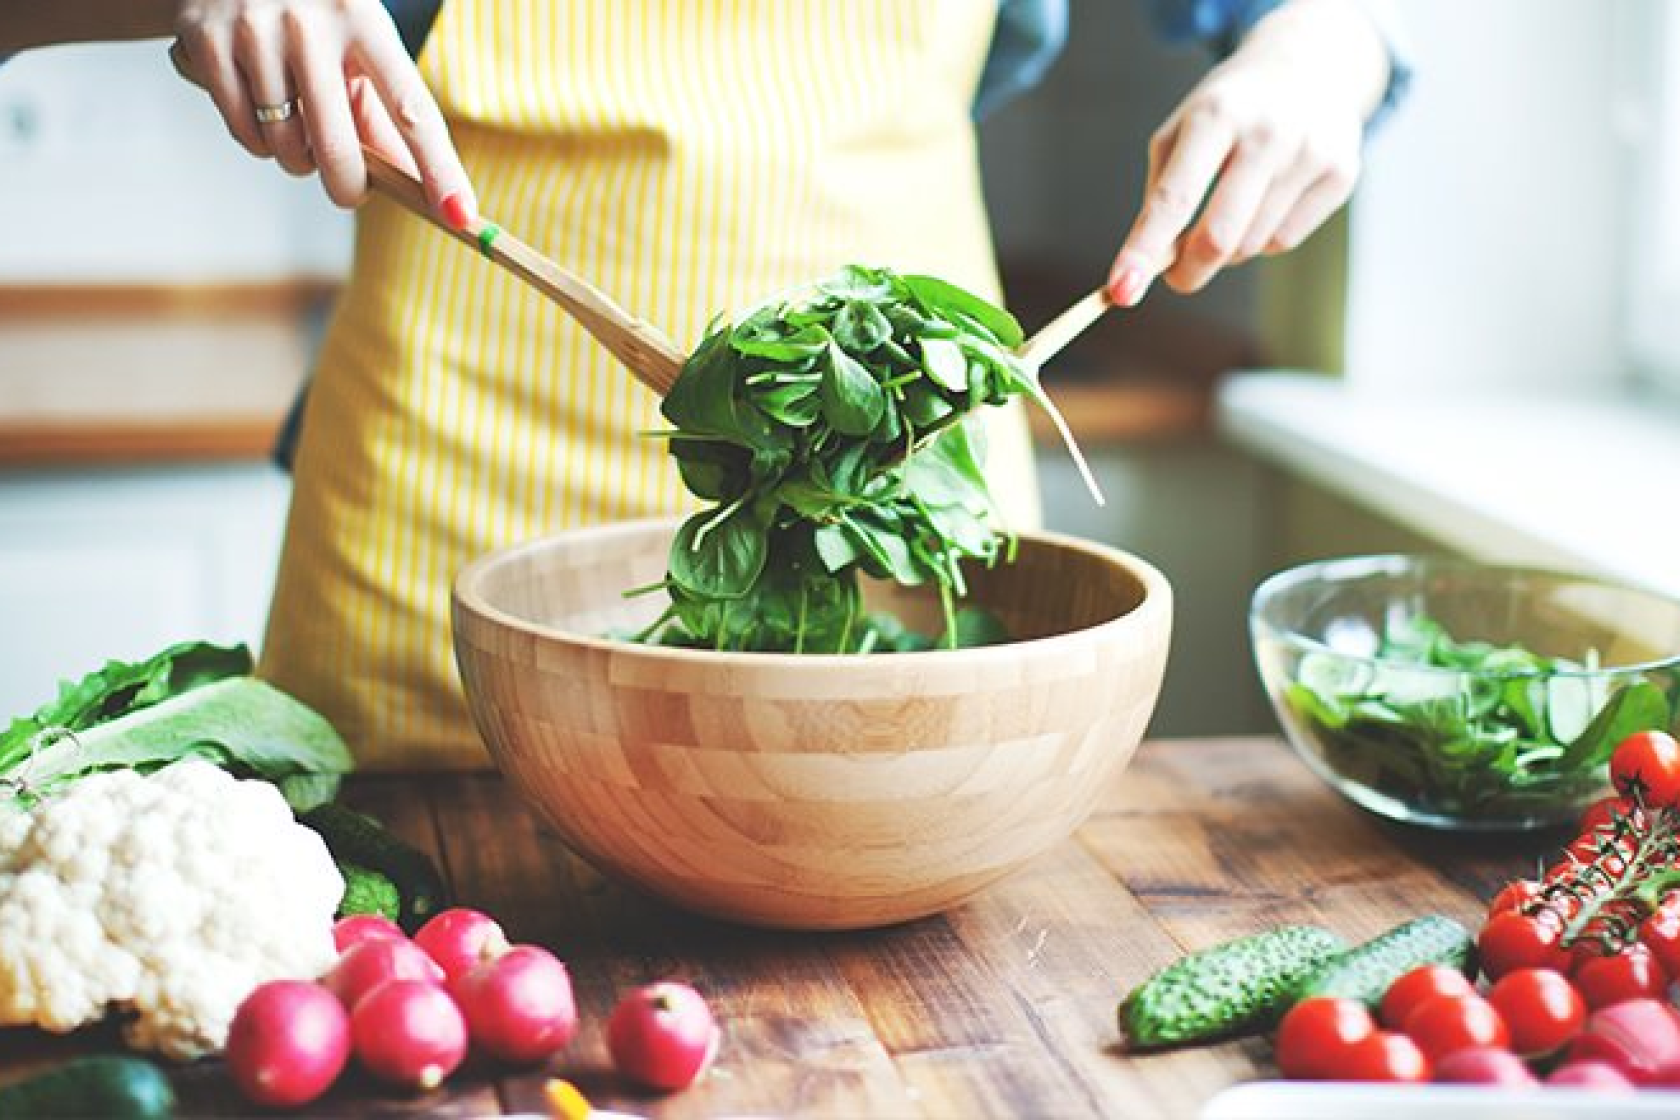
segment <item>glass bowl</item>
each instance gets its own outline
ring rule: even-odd
[[[1440,557],[1367,555],[1311,563],[1269,576],[1255,591],[1249,616],[1259,677],[1287,737],[1311,767],[1340,792],[1368,810],[1395,820],[1446,829],[1501,830],[1536,828],[1572,821],[1588,803],[1607,792],[1607,761],[1617,742],[1635,730],[1671,727],[1680,686],[1680,601],[1595,577]]]

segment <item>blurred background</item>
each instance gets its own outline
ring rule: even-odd
[[[1175,647],[1153,735],[1221,735],[1272,729],[1249,656],[1245,609],[1257,581],[1300,559],[1372,551],[1443,551],[1604,572],[1680,594],[1680,536],[1673,494],[1680,467],[1680,230],[1671,199],[1680,174],[1680,10],[1666,0],[1407,0],[1404,31],[1419,72],[1411,100],[1368,142],[1366,176],[1352,209],[1290,258],[1240,269],[1192,298],[1157,288],[1138,311],[1113,314],[1050,369],[1046,379],[1093,458],[1110,503],[1095,508],[1046,431],[1040,455],[1050,526],[1134,549],[1162,567],[1177,589]],[[309,184],[249,158],[227,137],[206,99],[173,76],[160,42],[34,52],[0,68],[0,371],[0,714],[31,710],[64,677],[186,637],[259,641],[287,502],[287,477],[267,459],[347,260],[349,223]],[[1071,46],[1044,85],[983,124],[983,164],[1010,304],[1030,330],[1100,282],[1140,197],[1147,137],[1210,62],[1201,52],[1159,45],[1134,0],[1073,0]]]

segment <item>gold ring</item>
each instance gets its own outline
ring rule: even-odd
[[[257,105],[254,110],[256,120],[260,123],[268,124],[284,122],[293,116],[298,104],[297,99],[293,98],[277,105]]]

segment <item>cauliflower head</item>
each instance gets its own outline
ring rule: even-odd
[[[272,979],[317,977],[336,959],[331,929],[344,884],[320,835],[297,822],[277,787],[261,780],[240,780],[208,762],[193,760],[170,765],[149,777],[124,769],[87,777],[26,815],[0,820],[0,1025],[30,1025],[66,1033],[114,1011],[127,1017],[124,1037],[132,1047],[190,1060],[223,1049],[234,1012],[253,988]]]

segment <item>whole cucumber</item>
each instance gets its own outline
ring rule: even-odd
[[[1119,1005],[1119,1030],[1134,1048],[1150,1048],[1209,1040],[1265,1026],[1286,1006],[1302,983],[1332,957],[1348,949],[1346,942],[1335,934],[1316,926],[1289,926],[1243,937],[1191,954],[1163,968],[1131,992]]]
[[[36,1120],[56,1120],[60,1118],[99,1118],[103,1120],[168,1120],[175,1115],[176,1099],[169,1078],[159,1066],[140,1058],[119,1056],[97,1056],[71,1060],[23,1081],[0,1087],[0,1117]]]
[[[1303,981],[1294,999],[1327,996],[1358,1000],[1375,1012],[1393,982],[1417,967],[1429,964],[1444,964],[1474,976],[1474,941],[1469,931],[1458,921],[1436,914],[1409,921],[1330,959]]]

